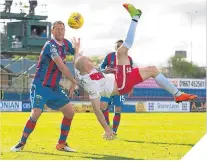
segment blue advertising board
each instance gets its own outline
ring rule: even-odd
[[[30,101],[22,101],[22,112],[30,112],[31,110],[31,106]]]

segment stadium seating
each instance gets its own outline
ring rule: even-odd
[[[173,101],[173,99],[172,95],[168,93],[168,92],[163,89],[157,88],[134,88],[133,94],[134,95],[127,98],[127,101]],[[19,93],[11,92],[5,92],[4,95],[4,100],[14,100],[18,101],[23,100],[29,100],[29,92],[23,93],[17,94]],[[182,91],[188,93],[192,93],[197,95],[200,97],[196,100],[201,102],[205,100],[206,100],[206,89],[182,89]],[[75,97],[74,100],[77,100]]]
[[[128,97],[128,99],[126,100],[131,101],[129,100],[133,101],[137,100],[141,101],[145,101],[149,100],[154,101],[152,100],[161,101],[173,101],[173,99],[172,95],[165,90],[160,88],[134,88],[133,95],[134,96]],[[199,99],[198,97],[197,101],[202,101],[206,100],[206,89],[181,89],[181,91],[188,93],[190,93],[198,95]]]
[[[0,64],[0,65],[4,66],[8,66],[6,65],[10,64],[7,69],[11,71],[13,73],[22,73],[26,71],[26,74],[34,74],[36,71],[36,65],[37,65],[36,62],[38,61],[33,60],[25,59],[27,58],[23,58],[16,61],[15,61],[11,59],[1,59]],[[72,62],[67,62],[66,64],[70,70],[73,75],[74,75],[74,71],[73,64]],[[34,67],[29,70],[28,69],[34,65],[35,64],[36,64]]]

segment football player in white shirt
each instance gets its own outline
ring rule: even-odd
[[[155,66],[150,66],[142,68],[131,68],[130,63],[128,57],[128,51],[131,47],[133,43],[137,24],[140,17],[142,13],[141,10],[137,9],[131,4],[125,4],[123,5],[131,16],[132,20],[128,31],[127,36],[124,42],[117,51],[116,56],[117,54],[117,59],[116,74],[105,74],[97,71],[94,67],[91,61],[88,57],[75,55],[74,57],[74,61],[76,76],[78,82],[84,89],[89,95],[93,108],[98,120],[104,129],[106,133],[104,135],[106,139],[114,139],[114,134],[111,128],[107,124],[105,120],[104,116],[100,108],[100,96],[109,97],[115,95],[122,95],[128,93],[132,90],[133,86],[144,81],[149,78],[154,78],[158,85],[166,90],[173,95],[176,102],[179,102],[193,100],[197,98],[197,95],[187,94],[180,91],[171,83],[167,80],[165,76],[161,74]]]

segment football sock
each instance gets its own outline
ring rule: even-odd
[[[123,41],[123,46],[124,46],[129,49],[130,49],[134,41],[135,31],[136,33],[136,27],[138,22],[139,16],[133,16],[131,21],[130,26],[128,31],[127,36],[124,42]]]
[[[66,140],[68,136],[70,129],[71,123],[73,118],[71,119],[69,119],[64,116],[61,124],[61,131],[58,143],[61,144],[67,143],[66,142]]]
[[[163,74],[159,73],[155,78],[155,80],[159,86],[165,89],[166,90],[174,96],[180,96],[182,94],[172,83],[167,80],[167,79]]]
[[[25,126],[23,132],[21,139],[21,142],[26,143],[27,140],[30,134],[31,134],[35,127],[36,123],[36,121],[33,121],[31,117],[30,117]]]
[[[119,113],[114,113],[113,124],[113,131],[116,133],[119,125],[120,123],[121,114]]]
[[[109,109],[108,108],[104,110],[102,110],[102,111],[106,121],[108,125],[110,124],[109,117]]]

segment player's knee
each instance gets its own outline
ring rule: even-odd
[[[33,108],[31,112],[31,117],[33,121],[37,121],[40,116],[41,116],[42,110],[38,108]]]
[[[155,77],[159,72],[159,71],[156,66],[150,66],[149,65],[148,70],[151,74],[152,77]]]
[[[115,107],[115,113],[121,113],[121,107]]]
[[[75,113],[72,107],[72,104],[66,104],[68,105],[64,106],[65,107],[61,110],[63,114],[66,118],[71,119],[74,117]]]
[[[160,72],[159,71],[156,66],[152,66],[153,76],[158,76],[156,75]]]
[[[101,110],[106,110],[108,107],[108,103],[106,102],[101,102],[101,107],[100,105]]]
[[[127,55],[128,53],[128,51],[129,49],[122,45],[121,47],[117,49],[117,57],[119,57],[123,55]]]
[[[66,114],[65,117],[69,118],[67,119],[72,119],[73,118],[75,114],[74,110],[72,110]]]

